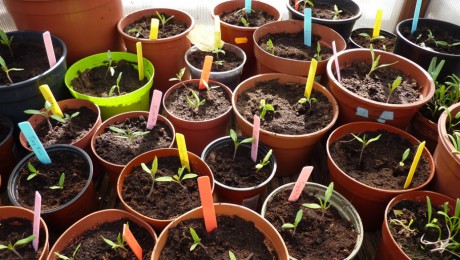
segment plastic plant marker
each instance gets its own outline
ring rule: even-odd
[[[374,25],[372,37],[376,37],[380,35],[381,25],[382,21],[383,11],[382,9],[378,9],[377,11],[375,20]]]
[[[412,24],[411,31],[412,34],[416,31],[420,14],[421,7],[422,1],[423,0],[417,0],[415,8],[414,13]]]
[[[252,9],[252,0],[245,0],[245,12],[247,13],[251,13]]]
[[[411,182],[415,171],[417,167],[422,154],[423,150],[425,146],[426,141],[421,142],[418,147],[412,163],[407,177],[404,185],[404,189],[408,188]]]
[[[216,49],[221,48],[223,44],[222,43],[221,35],[220,22],[220,17],[217,15],[215,15],[214,18],[214,49]]]
[[[238,37],[234,39],[234,40],[236,44],[243,44],[248,42],[248,39],[245,37]]]
[[[199,85],[199,89],[207,89],[207,83],[208,83],[211,71],[211,69],[213,61],[213,56],[207,55],[206,54],[202,70],[202,72]]]
[[[295,184],[288,199],[288,201],[293,202],[297,201],[303,191],[304,188],[313,170],[313,166],[304,166],[298,178],[297,179]]]
[[[187,150],[186,147],[185,138],[183,134],[177,133],[176,134],[176,138],[177,146],[179,151],[179,155],[182,167],[183,166],[185,165],[187,170],[190,172],[190,167]]]
[[[156,124],[159,112],[159,109],[161,104],[162,92],[158,90],[154,90],[152,97],[151,105],[150,107],[148,119],[147,124],[147,129],[149,130],[153,129],[153,128]]]
[[[53,114],[63,118],[64,116],[57,102],[48,85],[46,84],[39,86],[39,89],[41,93],[47,102],[48,101],[51,105],[51,110]]]
[[[208,233],[212,232],[217,226],[217,222],[215,210],[213,202],[213,198],[212,196],[210,180],[208,176],[202,176],[197,178],[200,196],[203,212],[203,216],[205,224],[206,229]]]
[[[50,67],[53,67],[56,63],[56,57],[55,55],[53,46],[51,36],[49,31],[47,31],[43,33],[43,38],[47,55]]]
[[[340,84],[341,80],[340,69],[338,60],[336,44],[334,40],[332,43],[333,49],[334,61],[337,75],[337,79]]]
[[[130,230],[128,225],[124,223],[123,228],[123,234],[122,232],[123,237],[128,245],[136,256],[138,260],[142,260],[143,258],[143,254],[141,246],[139,244]]]
[[[38,191],[35,191],[34,213],[33,224],[33,235],[35,235],[35,237],[32,243],[33,246],[35,251],[39,250],[38,249],[39,238],[40,224],[41,204],[41,196]]]
[[[308,99],[310,98],[311,93],[315,77],[318,61],[317,63],[316,59],[312,59],[311,62],[308,74],[305,90],[304,96]]]
[[[149,39],[155,40],[158,39],[159,25],[159,19],[155,18],[153,18],[151,19],[151,23],[150,30]]]
[[[295,0],[295,10],[298,11],[299,7],[299,1],[301,0]]]
[[[144,68],[143,59],[142,44],[141,42],[137,42],[136,45],[137,57],[138,67],[139,81],[142,81],[144,78]]]
[[[44,164],[51,164],[51,160],[31,125],[28,121],[24,121],[26,122],[22,122],[18,123],[19,128],[20,128],[29,144],[36,156],[39,161]]]
[[[309,47],[311,47],[312,35],[312,12],[311,8],[305,8],[304,11],[304,44],[308,46]]]
[[[260,120],[259,116],[255,115],[254,114],[253,131],[252,136],[254,139],[253,143],[252,141],[251,152],[251,158],[255,163],[257,160],[257,156],[259,140],[260,124]]]

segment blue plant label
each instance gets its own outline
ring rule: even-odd
[[[416,31],[420,14],[421,7],[422,1],[422,0],[417,0],[415,8],[414,13],[412,24],[411,32],[412,34]]]
[[[252,0],[245,0],[245,12],[247,13],[251,13],[252,9]]]
[[[312,38],[312,12],[311,8],[305,8],[304,11],[304,44],[308,46],[309,47],[311,47],[312,43],[311,44]]]
[[[18,125],[36,156],[39,161],[44,164],[52,164],[51,160],[43,146],[35,132],[29,122],[25,121],[27,122],[24,122],[18,123]]]

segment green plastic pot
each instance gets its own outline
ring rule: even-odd
[[[65,83],[72,95],[76,98],[88,100],[98,105],[101,111],[101,116],[103,120],[118,114],[131,111],[147,111],[149,108],[149,93],[153,83],[154,69],[153,64],[145,58],[143,58],[144,68],[144,74],[148,81],[144,86],[134,91],[124,95],[112,97],[98,97],[85,95],[74,90],[71,82],[74,78],[78,77],[80,73],[88,69],[105,65],[103,61],[107,61],[107,53],[99,53],[80,60],[73,64],[68,70],[65,75]],[[115,61],[126,60],[137,64],[137,58],[136,54],[121,52],[111,52],[112,60]]]

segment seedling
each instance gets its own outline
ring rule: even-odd
[[[186,96],[186,100],[187,102],[192,108],[197,109],[202,105],[205,103],[206,99],[203,99],[201,100],[198,95],[195,91],[191,90],[192,95],[193,99],[193,100]]]
[[[295,218],[294,223],[285,223],[282,225],[282,229],[293,229],[293,231],[292,235],[294,236],[296,229],[302,218],[303,214],[303,212],[301,208],[297,213]]]
[[[229,259],[232,260],[237,260],[237,259],[233,252],[231,251],[227,252],[229,253]]]
[[[273,55],[275,55],[275,51],[273,43],[271,39],[269,39],[266,44],[266,50]]]
[[[110,245],[113,250],[117,250],[119,248],[123,250],[127,251],[126,247],[125,246],[125,242],[124,237],[120,234],[122,233],[118,233],[117,240],[117,242],[116,243],[102,236],[100,237],[104,240],[103,241],[109,245]]]
[[[312,108],[312,103],[318,102],[317,101],[317,99],[312,97],[308,98],[304,97],[299,100],[298,99],[298,103],[303,104],[301,105],[309,104],[309,109],[307,110],[311,110]]]
[[[413,224],[413,219],[410,219],[409,223],[407,225],[407,220],[403,219],[404,220],[396,219],[390,219],[390,222],[388,223],[395,225],[403,227],[406,230],[410,233],[413,234],[415,234],[416,230],[415,229],[411,229],[411,225]]]
[[[265,116],[268,111],[275,111],[274,106],[265,102],[267,101],[264,99],[263,98],[260,102],[260,106],[259,107],[261,110],[261,112],[259,116],[261,120],[264,120]]]
[[[44,175],[37,170],[36,169],[29,161],[27,165],[27,166],[30,173],[27,178],[27,182],[28,181],[32,179],[38,175]]]
[[[458,112],[452,119],[452,115],[451,113],[447,107],[442,107],[439,109],[444,110],[445,110],[448,116],[448,131],[452,131],[454,128],[455,127],[460,124],[460,112]]]
[[[235,159],[236,155],[239,145],[246,143],[250,143],[254,141],[256,139],[253,137],[244,139],[240,142],[238,142],[238,140],[237,133],[232,129],[230,129],[230,136],[233,141],[234,145],[234,149],[233,160]]]
[[[333,20],[338,20],[340,15],[343,11],[338,8],[337,5],[334,4],[334,11],[332,11],[333,15],[334,13]]]
[[[404,152],[402,156],[402,158],[400,162],[399,161],[399,166],[403,167],[406,164],[404,163],[405,161],[408,157],[410,153],[410,148],[407,148]]]
[[[367,33],[363,32],[364,33],[360,33],[359,36],[361,36],[365,38],[370,42],[368,43],[372,43],[378,40],[384,39],[386,38],[382,35],[379,35],[375,37],[373,37]]]
[[[177,73],[175,78],[170,78],[169,81],[178,81],[185,87],[186,87],[185,83],[182,80],[183,74],[184,76],[185,70],[186,68],[184,67]]]
[[[314,54],[314,59],[315,57],[318,61],[322,61],[322,57],[320,56],[321,48],[320,44],[321,43],[317,42],[316,50],[316,54]]]
[[[199,244],[206,252],[206,248],[201,242],[201,238],[197,235],[196,231],[192,228],[190,228],[190,234],[194,242],[191,246],[190,249],[190,251],[193,251]]]
[[[430,47],[425,44],[425,43],[430,42],[434,43],[434,44],[436,47],[441,46],[446,46],[450,47],[452,46],[456,46],[460,45],[460,42],[455,42],[451,44],[445,41],[437,40],[436,39],[431,30],[428,29],[427,32],[428,32],[427,37],[425,40],[420,43],[420,45],[421,47],[427,49],[432,50],[434,49]],[[417,38],[416,40],[419,40],[424,35],[420,34]]]
[[[314,7],[314,3],[312,1],[308,0],[299,0],[298,3],[299,5],[302,1],[304,3],[303,6],[305,9],[307,5],[308,5],[312,7]]]
[[[114,137],[130,140],[128,141],[131,143],[133,143],[138,137],[149,134],[151,132],[147,131],[139,131],[133,132],[128,128],[125,129],[125,130],[118,128],[114,126],[110,126],[109,129],[114,132],[117,133],[122,134]]]
[[[375,137],[368,140],[366,140],[366,135],[364,134],[362,138],[351,133],[352,136],[357,140],[362,143],[362,146],[358,163],[358,168],[362,167],[361,166],[362,159],[365,148],[371,143],[378,140],[381,136],[381,134]]]
[[[269,160],[272,154],[272,149],[270,149],[268,153],[265,156],[262,161],[261,161],[255,166],[256,170],[256,172],[257,172],[262,169],[265,165],[269,164],[270,162]]]
[[[454,131],[452,135],[450,134],[447,135],[451,141],[454,147],[454,148],[451,152],[454,154],[460,154],[460,131]]]
[[[122,75],[122,72],[120,72],[117,78],[116,83],[116,84],[112,86],[110,90],[108,95],[109,95],[110,98],[112,96],[115,89],[117,89],[118,93],[118,95],[121,95],[120,87],[120,83]]]
[[[113,59],[111,53],[109,49],[107,52],[108,64],[108,66],[105,74],[104,79],[106,79],[109,72],[112,77],[115,73],[115,70],[116,66],[112,66]]]
[[[226,53],[223,49],[219,48],[215,48],[215,49],[211,51],[212,53],[216,55],[216,60],[219,60],[219,54],[225,55]]]
[[[162,28],[163,27],[164,27],[168,21],[172,19],[175,16],[173,15],[168,18],[166,18],[166,16],[162,14],[161,14],[157,11],[156,13],[159,20],[160,20]]]
[[[241,20],[241,21],[245,27],[249,27],[250,25],[248,21],[247,22],[246,18],[242,17]]]
[[[398,76],[393,82],[392,84],[388,83],[389,94],[387,98],[386,103],[388,103],[392,94],[400,85],[402,81],[402,77]]]
[[[71,123],[71,120],[79,115],[80,111],[79,113],[78,111],[70,115],[68,114],[64,114],[64,117],[61,117],[57,115],[50,115],[51,118],[55,120],[64,124]]]
[[[148,168],[145,163],[141,163],[141,166],[144,172],[148,173],[151,176],[152,182],[150,190],[147,196],[149,199],[153,191],[155,182],[155,176],[158,169],[158,160],[156,156],[155,156],[154,160],[153,160],[151,168]]]
[[[81,242],[75,249],[72,255],[72,257],[68,257],[57,252],[55,252],[55,254],[59,259],[66,260],[76,260],[75,256],[81,245]]]
[[[12,242],[9,242],[8,245],[4,245],[0,244],[0,250],[2,250],[6,249],[11,251],[21,259],[23,259],[23,257],[16,249],[16,248],[27,244],[31,242],[35,239],[35,235],[32,235],[25,238],[21,239],[17,241],[13,244]]]
[[[367,73],[366,77],[370,77],[371,73],[380,68],[391,66],[397,63],[398,63],[398,61],[392,62],[394,63],[384,64],[380,64],[379,66],[379,61],[381,56],[379,54],[376,59],[375,57],[374,50],[373,51],[373,46],[371,43],[370,48],[371,55],[372,61],[372,63],[370,71]]]
[[[39,110],[31,109],[25,110],[24,113],[34,115],[40,115],[44,116],[47,121],[49,129],[50,129],[52,132],[53,128],[49,119],[50,118],[51,104],[49,101],[45,101],[44,108],[46,109],[43,112]]]
[[[325,192],[324,201],[320,198],[318,196],[319,204],[315,203],[307,203],[301,204],[304,206],[311,209],[322,209],[322,214],[324,217],[324,213],[331,207],[331,203],[329,201],[332,195],[334,184],[335,183],[331,182]]]
[[[141,29],[142,28],[133,28],[129,30],[126,32],[131,33],[135,33],[135,37],[134,35],[135,38],[139,38],[139,36],[143,36],[143,38],[148,38],[150,37],[146,37],[143,33]]]
[[[8,68],[4,59],[0,56],[0,64],[1,68],[5,73],[10,83],[13,84],[13,82],[9,74],[12,71],[22,71],[25,69],[21,68]]]
[[[178,169],[178,171],[177,175],[160,177],[155,179],[158,182],[174,182],[178,184],[183,188],[186,189],[186,187],[181,182],[187,179],[197,178],[198,176],[197,174],[193,173],[191,173],[183,174],[186,167],[185,165]]]
[[[58,185],[56,186],[52,186],[48,188],[55,190],[56,189],[58,189],[63,190],[64,186],[65,177],[65,173],[62,173],[58,182]]]
[[[0,28],[0,43],[8,47],[9,51],[10,51],[11,57],[14,57],[11,45],[13,40],[13,36],[12,35],[9,39],[6,33],[2,30]]]

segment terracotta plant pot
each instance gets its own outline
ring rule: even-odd
[[[428,119],[419,112],[416,112],[414,116],[411,121],[410,132],[413,136],[420,140],[426,141],[426,146],[432,155],[434,154],[438,141],[438,125],[434,122]]]
[[[337,4],[338,8],[342,10],[346,10],[352,14],[352,17],[348,18],[349,19],[333,20],[312,17],[312,22],[315,23],[327,26],[340,34],[344,39],[348,40],[355,23],[362,15],[362,11],[356,1],[348,0],[321,0],[313,2],[320,4]],[[290,4],[291,0],[287,0],[287,7],[289,14],[290,19],[304,20],[304,14],[296,10]]]
[[[253,222],[257,228],[273,246],[278,255],[278,259],[288,259],[288,254],[287,249],[281,237],[271,224],[260,216],[260,215],[244,207],[232,204],[214,204],[216,216],[237,216],[247,221]],[[154,249],[151,260],[156,260],[160,259],[160,255],[167,241],[169,229],[173,228],[183,221],[191,219],[202,219],[203,217],[202,207],[198,207],[182,215],[169,224],[160,235]]]
[[[150,234],[154,241],[157,241],[157,237],[152,227],[146,223],[141,219],[125,211],[117,209],[108,209],[104,210],[101,210],[88,215],[83,218],[79,220],[66,230],[57,240],[54,244],[50,251],[49,257],[47,258],[48,260],[55,259],[60,259],[55,256],[55,252],[61,252],[69,245],[78,237],[88,230],[96,227],[106,222],[111,222],[116,221],[120,219],[127,218],[133,222],[137,224],[146,230]],[[135,236],[137,234],[132,234]]]
[[[168,80],[175,77],[176,73],[182,68],[186,66],[184,59],[184,54],[191,46],[190,41],[185,37],[193,28],[195,24],[194,18],[187,13],[176,9],[160,8],[153,8],[136,11],[120,19],[117,25],[117,29],[123,40],[126,46],[127,52],[136,53],[136,42],[142,42],[143,56],[153,63],[156,71],[154,79],[154,88],[164,92],[175,83]],[[186,31],[173,37],[155,40],[135,38],[123,32],[124,28],[128,25],[144,17],[156,16],[156,12],[163,13],[174,16],[174,19],[186,24],[188,28]],[[184,77],[188,79],[188,71]]]
[[[121,17],[123,13],[122,0],[82,0],[78,1],[68,0],[51,0],[47,1],[35,0],[5,0],[4,4],[13,19],[16,26],[19,30],[47,30],[61,38],[66,43],[69,50],[68,60],[70,64],[82,58],[95,53],[104,52],[108,50],[115,51],[119,50],[121,46],[121,42],[114,28]]]
[[[1,206],[0,209],[0,220],[11,218],[22,218],[27,220],[31,222],[30,223],[31,228],[32,228],[34,217],[34,212],[28,209],[22,207],[14,206]],[[39,245],[39,247],[43,247],[43,250],[41,254],[38,259],[40,260],[44,260],[47,258],[49,251],[49,237],[48,228],[43,218],[40,218],[40,229],[43,229],[45,234],[45,241],[44,245]]]
[[[0,141],[0,165],[2,166],[0,170],[0,175],[4,180],[8,180],[10,174],[16,163],[16,159],[13,154],[13,144],[14,146],[13,134],[14,126],[12,121],[8,118],[0,114],[0,125],[8,129],[6,137]],[[6,190],[5,185],[2,189],[0,185],[0,191],[2,192]]]
[[[109,176],[111,184],[115,187],[117,183],[118,178],[121,172],[125,166],[124,164],[118,164],[110,162],[106,160],[99,155],[96,150],[96,139],[105,132],[107,127],[117,122],[122,122],[128,118],[135,118],[141,116],[148,118],[149,112],[143,111],[133,111],[120,114],[112,117],[104,121],[96,130],[91,140],[91,149],[97,159],[101,164]],[[158,121],[166,124],[171,131],[173,135],[173,139],[170,146],[171,148],[174,144],[175,130],[173,126],[169,120],[162,116],[158,114]]]
[[[225,113],[213,119],[202,121],[193,121],[180,118],[174,115],[165,105],[169,97],[174,90],[183,87],[182,83],[178,83],[173,86],[164,94],[162,102],[163,107],[168,119],[172,122],[177,133],[180,133],[184,135],[186,140],[187,150],[199,155],[206,146],[209,143],[213,140],[226,135],[227,123],[232,113],[231,107],[228,108]],[[232,92],[228,87],[221,83],[210,80],[208,84],[218,85],[225,90],[228,95],[229,99],[231,99]],[[193,79],[182,82],[185,84],[192,82],[199,82],[199,79]]]
[[[253,36],[254,44],[254,53],[257,60],[257,73],[260,74],[264,73],[277,72],[292,75],[303,76],[307,77],[311,61],[297,60],[275,56],[260,47],[258,43],[260,38],[269,33],[298,33],[303,31],[304,25],[303,21],[291,20],[273,22],[262,26],[255,31]],[[323,25],[312,23],[312,34],[319,35],[321,46],[325,46],[332,49],[332,42],[335,41],[337,50],[338,53],[346,49],[346,41],[337,32]],[[326,66],[330,58],[322,61],[318,62],[316,73],[317,77],[326,73]],[[310,47],[315,49],[315,46]]]
[[[364,237],[364,233],[363,226],[361,219],[356,210],[350,202],[344,197],[340,193],[333,191],[332,195],[329,201],[334,208],[339,212],[340,216],[348,221],[355,230],[357,235],[357,238],[355,246],[353,250],[346,259],[351,259],[356,258],[361,247],[363,242]],[[271,202],[276,194],[286,190],[291,191],[296,183],[287,183],[277,188],[270,193],[265,200],[262,207],[261,214],[264,219],[267,212],[269,203]],[[303,193],[310,194],[316,194],[320,195],[324,199],[323,195],[328,187],[320,184],[308,182],[304,188]],[[289,260],[290,259],[296,259],[290,256]],[[295,209],[296,212],[299,209]]]
[[[229,186],[219,181],[215,180],[216,188],[215,194],[219,202],[231,203],[245,206],[255,211],[260,209],[261,200],[266,192],[268,184],[269,184],[275,175],[277,168],[277,164],[275,156],[271,155],[269,164],[266,166],[272,171],[263,182],[258,184],[255,186],[242,188]],[[228,135],[217,139],[208,144],[201,154],[201,159],[205,161],[211,151],[228,146],[234,147],[233,141]],[[259,158],[263,158],[269,152],[269,148],[259,142],[258,149]],[[251,143],[244,143],[239,146],[238,150],[247,148],[245,149],[251,150]],[[239,136],[238,141],[240,142],[245,138]],[[235,179],[241,176],[233,176]],[[247,154],[248,158],[251,154]],[[235,165],[239,162],[235,161]],[[254,167],[255,165],[259,162],[255,162]]]
[[[82,217],[98,209],[96,193],[92,179],[93,173],[93,166],[90,157],[80,148],[70,145],[58,144],[60,145],[53,145],[45,148],[48,154],[67,152],[73,153],[85,160],[85,163],[88,168],[88,178],[82,190],[71,200],[64,204],[54,208],[46,210],[42,210],[41,214],[48,223],[53,223],[53,229],[60,231],[64,230]],[[18,188],[21,173],[20,169],[27,168],[27,164],[31,158],[35,157],[35,153],[30,153],[19,162],[13,170],[8,183],[8,197],[13,205],[18,206],[29,207],[21,204],[20,196],[18,192]],[[84,167],[84,165],[79,165],[79,167]]]
[[[460,190],[456,188],[460,183],[460,154],[454,154],[450,151],[454,150],[454,147],[447,135],[448,133],[446,128],[449,121],[446,111],[440,117],[437,125],[438,133],[438,143],[434,155],[435,164],[437,173],[434,180],[434,190],[454,198],[460,197]],[[448,109],[453,117],[460,111],[460,103],[458,103],[453,105]]]
[[[443,207],[444,202],[449,202],[449,206],[451,207],[451,212],[455,206],[455,200],[442,194],[437,193],[430,191],[421,190],[402,194],[395,197],[389,202],[385,209],[384,220],[382,226],[382,237],[376,256],[376,260],[393,259],[404,259],[408,260],[411,259],[401,248],[398,244],[394,239],[390,232],[388,224],[389,221],[388,216],[389,213],[395,205],[402,201],[409,200],[413,201],[417,201],[421,203],[426,203],[426,196],[430,197],[430,200],[433,207]],[[432,213],[435,215],[435,212]]]
[[[326,96],[332,106],[333,119],[326,127],[317,132],[300,135],[291,135],[279,134],[260,129],[260,141],[272,149],[278,163],[276,177],[289,176],[300,173],[301,168],[306,165],[315,146],[321,139],[332,127],[335,123],[338,117],[339,111],[337,102],[330,92],[318,83],[314,83],[313,90],[318,91]],[[236,121],[243,135],[248,136],[252,136],[253,123],[246,120],[237,109],[236,105],[240,94],[249,89],[254,87],[257,82],[278,79],[280,83],[286,83],[290,82],[302,84],[306,84],[306,78],[290,75],[274,73],[264,74],[252,77],[242,82],[235,90],[232,97],[232,107],[236,116]]]
[[[333,160],[331,156],[330,146],[335,141],[346,135],[361,133],[366,131],[370,131],[374,132],[379,130],[383,130],[400,135],[409,140],[412,144],[417,145],[421,142],[403,130],[388,125],[372,122],[355,122],[341,126],[332,132],[329,137],[326,144],[327,154],[327,162],[330,173],[330,178],[335,184],[335,190],[340,193],[352,203],[359,213],[362,219],[364,227],[366,231],[372,231],[378,229],[382,224],[384,208],[391,199],[397,195],[407,193],[413,191],[422,189],[427,186],[434,176],[435,171],[433,158],[425,146],[422,156],[428,159],[430,167],[430,174],[427,180],[420,186],[412,188],[397,190],[385,190],[378,188],[371,187],[356,180],[340,169],[338,165]]]
[[[235,44],[243,50],[247,56],[247,60],[244,66],[242,78],[245,79],[250,77],[256,75],[256,60],[254,54],[254,42],[253,37],[254,31],[259,27],[245,27],[233,25],[225,22],[221,20],[221,36],[223,41],[231,44]],[[216,5],[213,10],[213,15],[220,15],[245,6],[245,2],[243,0],[231,1],[222,2]],[[262,10],[273,16],[276,22],[281,20],[281,15],[278,9],[262,1],[253,1],[251,2],[253,10]],[[240,38],[246,39],[247,42],[241,43],[234,40]]]
[[[370,48],[366,46],[362,46],[357,42],[355,37],[364,37],[359,35],[359,34],[363,33],[367,33],[368,35],[372,37],[373,29],[374,28],[359,28],[352,31],[350,36],[349,41],[350,48]],[[394,43],[397,36],[392,33],[384,30],[380,30],[380,34],[378,35],[385,37],[385,39],[390,40],[392,41],[393,45],[391,46],[386,46],[387,48],[388,49],[384,51],[390,51],[391,53],[394,47]],[[371,42],[370,44],[373,44],[374,49],[379,49],[381,48],[376,48],[376,44]]]
[[[358,121],[376,121],[394,126],[403,129],[407,127],[415,113],[417,111],[433,97],[435,89],[435,85],[430,75],[418,65],[411,61],[401,56],[392,53],[376,50],[374,50],[375,56],[380,55],[380,59],[379,64],[388,64],[397,61],[391,68],[398,70],[405,75],[410,75],[418,84],[420,93],[422,97],[416,102],[405,104],[392,104],[374,101],[360,96],[345,88],[336,78],[335,58],[330,59],[327,65],[328,85],[331,92],[338,101],[340,109],[339,124]],[[357,61],[371,61],[371,52],[367,49],[353,49],[341,52],[336,56],[340,68],[346,67]]]
[[[179,153],[178,149],[172,148],[168,148],[164,149],[158,149],[150,151],[138,156],[128,163],[123,169],[118,179],[117,186],[117,194],[122,204],[124,209],[133,214],[137,217],[148,223],[156,229],[154,230],[160,231],[164,229],[168,224],[175,220],[175,218],[167,219],[155,219],[144,215],[140,213],[134,209],[124,200],[122,195],[123,191],[123,187],[125,179],[128,175],[132,173],[132,168],[152,160],[156,157],[161,161],[161,157],[175,156],[179,157]],[[190,167],[194,169],[194,173],[198,174],[200,176],[208,176],[210,180],[211,184],[211,190],[215,189],[214,188],[214,178],[212,173],[210,169],[207,165],[201,158],[190,152],[188,152]],[[182,213],[178,213],[179,216]]]

